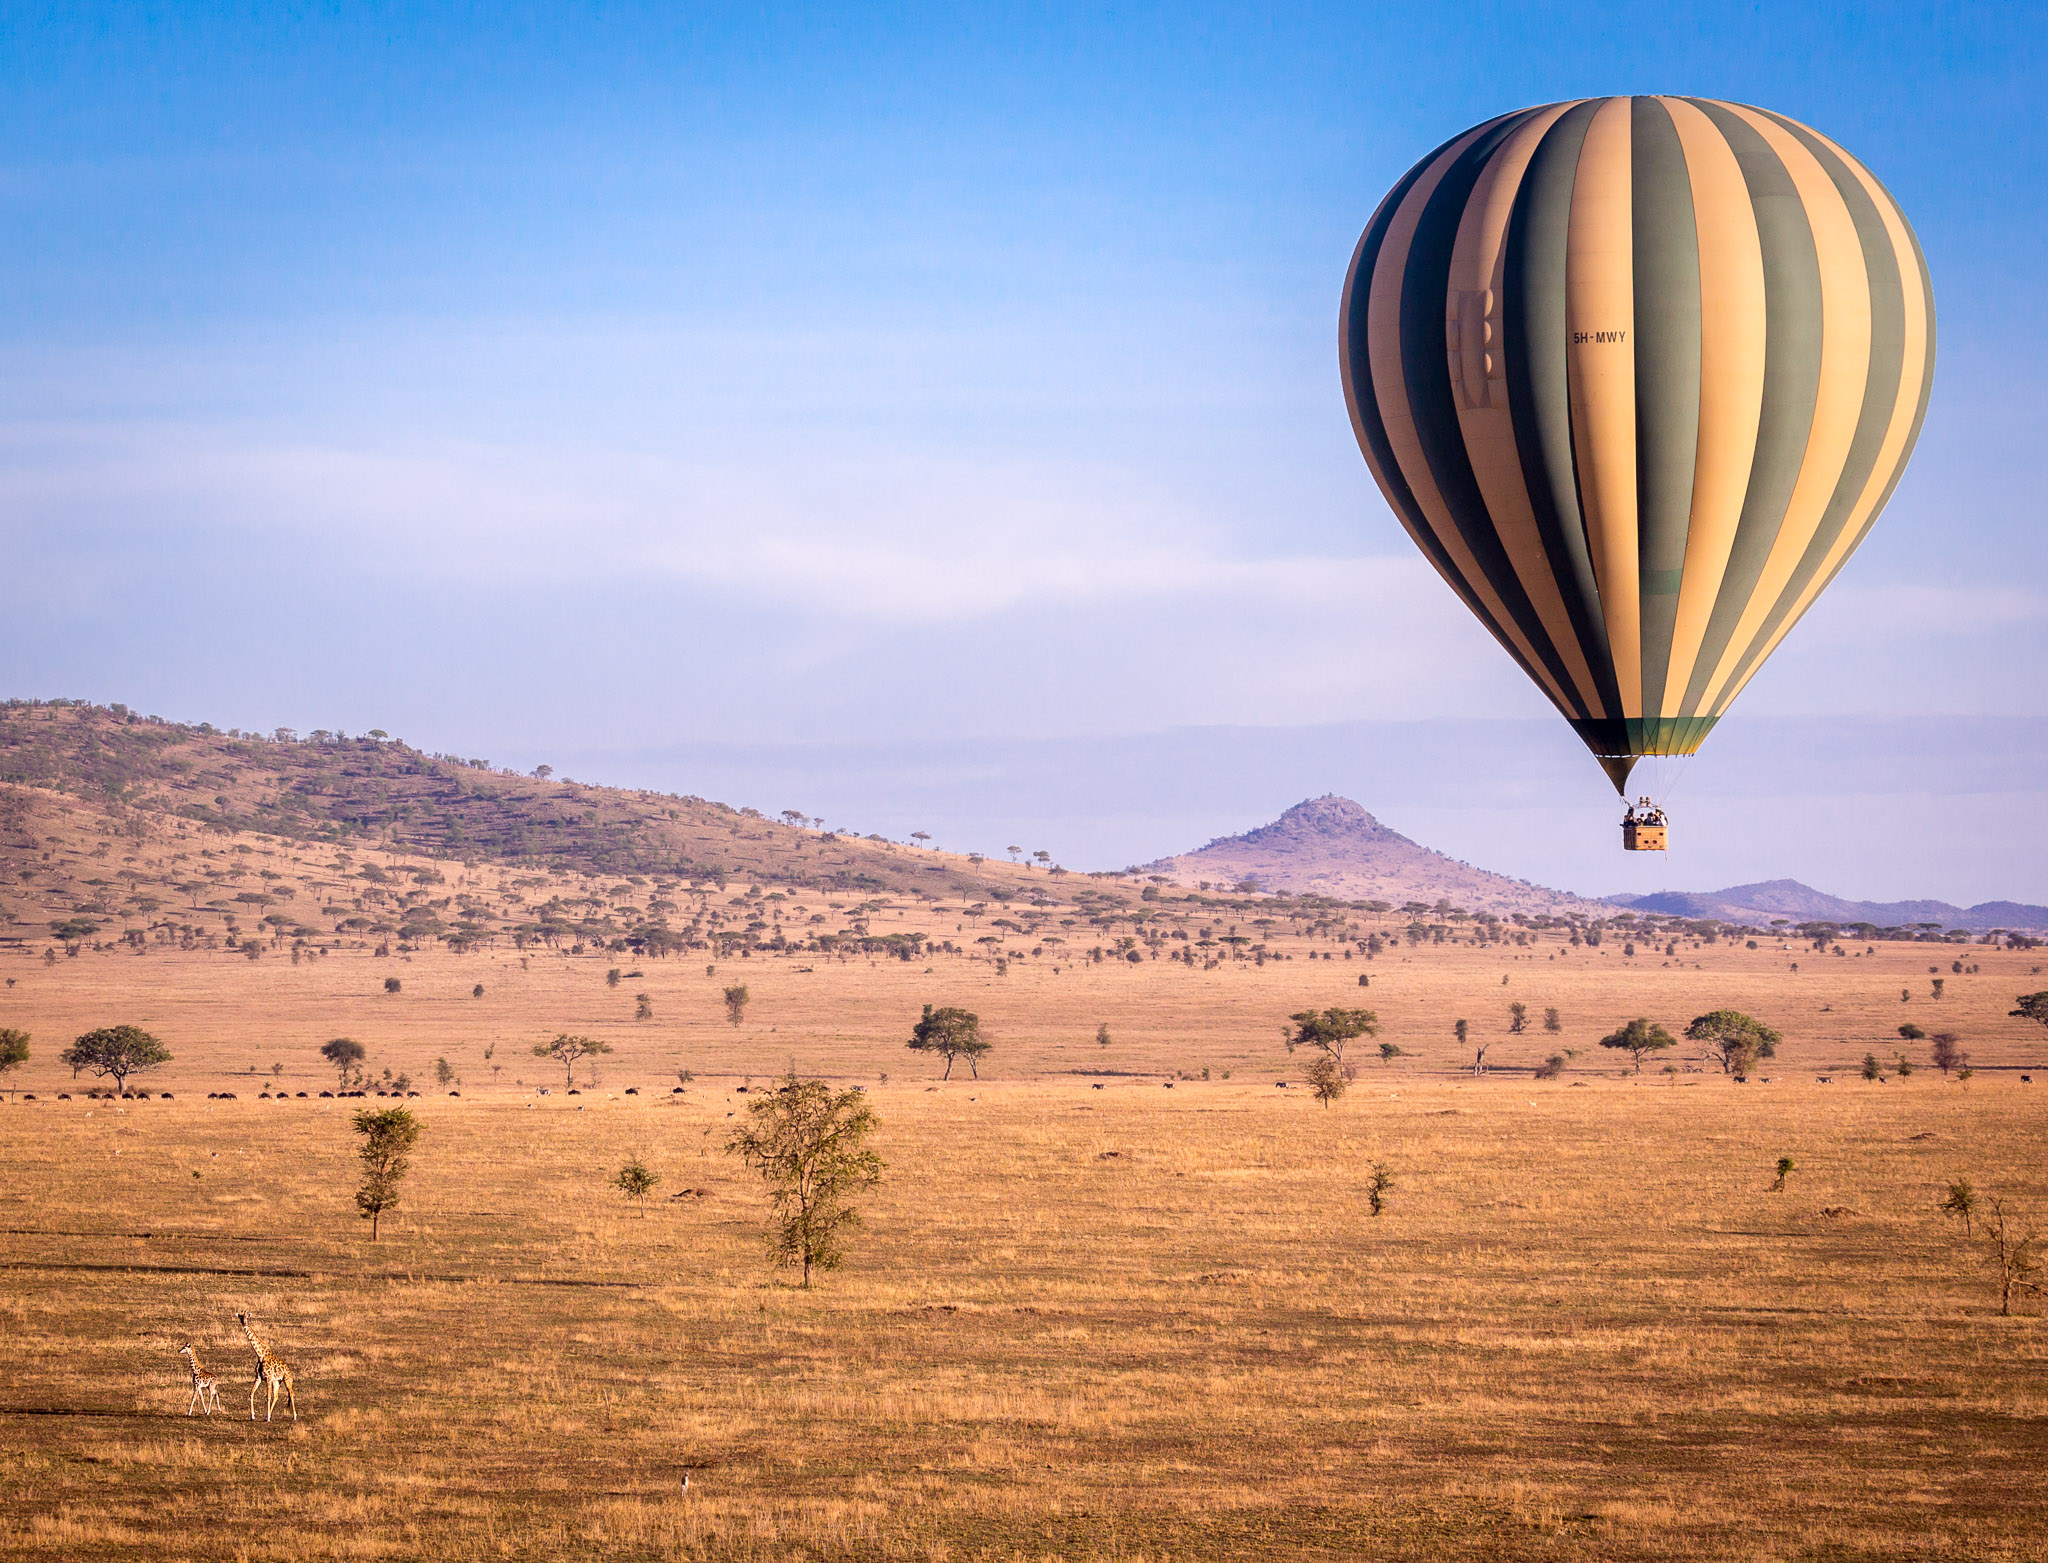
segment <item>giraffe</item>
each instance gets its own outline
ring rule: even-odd
[[[195,1404],[210,1417],[219,1406],[218,1378],[206,1372],[198,1361],[194,1347],[188,1343],[180,1349],[180,1355],[189,1360],[192,1383],[192,1395],[188,1403],[187,1416],[192,1415]]]
[[[270,1393],[264,1420],[270,1421],[280,1391],[287,1398],[293,1419],[297,1420],[292,1373],[283,1361],[263,1347],[254,1334],[244,1313],[238,1312],[236,1317],[257,1357],[250,1399],[250,1419],[254,1420],[257,1395],[267,1385]]]

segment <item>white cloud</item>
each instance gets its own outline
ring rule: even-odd
[[[2048,596],[2037,589],[1988,584],[1959,586],[1895,583],[1837,582],[1821,595],[1795,633],[1815,645],[1838,646],[1896,642],[1902,637],[1968,637],[1992,630],[2022,625],[2048,615]]]

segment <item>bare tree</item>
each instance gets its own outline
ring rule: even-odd
[[[1948,1032],[1936,1032],[1929,1039],[1932,1062],[1947,1076],[1952,1070],[1964,1067],[1968,1058],[1967,1052],[1960,1048],[1958,1035]]]
[[[2001,1316],[2009,1316],[2015,1295],[2044,1292],[2040,1238],[2032,1230],[2021,1233],[2019,1212],[2010,1209],[2002,1198],[1994,1196],[1987,1201],[1986,1242],[1999,1287]]]

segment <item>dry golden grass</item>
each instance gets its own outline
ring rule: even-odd
[[[606,987],[612,957],[339,953],[298,963],[199,953],[6,960],[0,1021],[35,1033],[28,1101],[0,1106],[8,1382],[0,1388],[0,1555],[17,1558],[915,1558],[2038,1558],[2048,1515],[2048,1338],[2039,1315],[2000,1319],[1984,1272],[1934,1205],[1956,1175],[2048,1214],[2041,1154],[2048,1087],[1996,1068],[1963,1085],[1926,1071],[1875,1086],[1841,1073],[1905,1017],[1959,1031],[1981,1063],[2027,1065],[2048,1048],[2003,1013],[2033,975],[2031,955],[1887,945],[1865,958],[1717,945],[1671,957],[1441,946],[1324,963],[1298,938],[1265,967],[1052,963],[778,960],[641,962],[645,977]],[[764,1202],[719,1146],[757,1081],[787,1063],[870,1083],[890,1172],[848,1268],[807,1294],[769,1269],[758,1236]],[[374,1246],[352,1210],[351,1101],[255,1098],[273,1059],[293,1092],[328,1085],[313,1049],[341,1033],[418,1076],[443,1055],[466,1077],[461,1100],[430,1093],[409,1202]],[[1682,1021],[1722,1003],[1755,1010],[1788,1032],[1769,1087],[1701,1073],[1628,1079],[1590,1041],[1628,1013]],[[1416,1059],[1374,1065],[1332,1110],[1309,1101],[1277,1028],[1293,1008],[1370,1002]],[[144,1084],[176,1101],[87,1102],[52,1060],[70,1034],[130,1018],[159,1033],[178,1059]],[[980,1009],[999,1041],[990,1079],[945,1084],[900,1045],[925,999]],[[1564,1081],[1459,1076],[1451,1019],[1499,1035],[1509,998],[1565,1011],[1565,1035],[1500,1036],[1489,1061],[1525,1068],[1561,1041],[1582,1050]],[[238,1307],[297,1372],[301,1422],[250,1426]],[[538,1099],[532,1042],[567,1028],[613,1040],[601,1088]],[[224,1379],[230,1416],[187,1420],[179,1345],[189,1336]],[[604,1180],[636,1151],[664,1178],[645,1220],[626,1211]],[[1374,1160],[1398,1176],[1388,1215],[1370,1219],[1355,1191]],[[1983,967],[1929,999],[1927,963],[1954,954]],[[754,993],[746,1025],[728,1026],[717,993],[737,973]],[[1765,1192],[1781,1154],[1799,1161],[1788,1193]],[[679,1065],[703,1076],[681,1100],[665,1094]],[[633,1022],[633,992],[652,992],[656,1019]]]
[[[338,1034],[362,1040],[375,1063],[429,1079],[433,1059],[446,1056],[471,1090],[549,1083],[530,1046],[563,1030],[600,1035],[618,1050],[602,1064],[608,1084],[670,1087],[675,1069],[755,1077],[787,1068],[868,1079],[923,1070],[901,1046],[925,1001],[977,1010],[998,1045],[988,1069],[1011,1080],[1074,1071],[1270,1071],[1287,1061],[1279,1041],[1286,1016],[1309,1005],[1369,1005],[1408,1058],[1402,1069],[1469,1070],[1474,1049],[1454,1042],[1453,1021],[1466,1017],[1492,1068],[1530,1068],[1561,1048],[1577,1049],[1573,1070],[1614,1072],[1626,1062],[1594,1045],[1621,1020],[1643,1013],[1677,1031],[1698,1013],[1729,1006],[1756,1014],[1787,1036],[1773,1078],[1849,1072],[1871,1051],[1891,1074],[1899,1050],[1924,1067],[1926,1045],[1900,1042],[1901,1022],[1957,1033],[1980,1070],[2048,1064],[2048,1031],[2008,1014],[2018,994],[2048,986],[2042,951],[1881,942],[1873,954],[1821,955],[1808,946],[1681,943],[1675,958],[1646,942],[1631,960],[1613,932],[1599,949],[1573,948],[1555,931],[1524,947],[1402,944],[1372,960],[1342,957],[1342,944],[1277,927],[1265,932],[1279,959],[1203,970],[1167,960],[1089,962],[1086,950],[1115,941],[1057,905],[1037,915],[1066,941],[999,969],[992,957],[935,954],[921,960],[805,955],[715,960],[495,948],[458,956],[433,948],[377,959],[360,946],[294,962],[275,949],[253,964],[232,950],[94,952],[46,966],[35,953],[0,953],[0,1021],[36,1034],[36,1057],[20,1078],[38,1092],[70,1084],[54,1055],[74,1035],[96,1026],[133,1021],[162,1036],[178,1061],[148,1086],[250,1090],[249,1074],[281,1062],[291,1091],[332,1084],[316,1048]],[[968,947],[989,921],[969,919],[959,903],[881,903],[861,916],[875,935],[914,930]],[[789,906],[845,921],[847,897],[801,894]],[[720,993],[733,981],[750,989],[745,1025],[728,1025]],[[1249,923],[1244,913],[1188,911],[1169,905],[1193,927]],[[1527,1031],[1508,1034],[1508,1004],[1528,1005]],[[1353,925],[1399,931],[1407,922],[1352,915]],[[1541,1026],[1544,1009],[1559,1008],[1564,1030],[1551,1036]],[[649,994],[654,1018],[635,1021],[637,994]],[[1653,1060],[1697,1066],[1696,1049]],[[1106,1022],[1114,1045],[1094,1042]]]

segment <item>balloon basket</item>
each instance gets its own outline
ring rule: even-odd
[[[1667,851],[1667,826],[1663,824],[1651,824],[1629,821],[1622,824],[1623,847],[1628,851]]]

